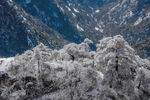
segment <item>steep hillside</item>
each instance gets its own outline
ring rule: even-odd
[[[135,44],[139,44],[139,47],[142,46],[141,41],[145,40],[146,38],[150,36],[150,1],[148,0],[93,0],[59,0],[43,0],[45,1],[37,0],[12,0],[14,1],[22,7],[23,7],[26,12],[30,14],[39,19],[49,27],[53,28],[53,29],[58,31],[65,40],[72,42],[80,43],[86,37],[94,41],[96,44],[98,40],[104,37],[118,35],[116,34],[121,34],[132,46],[136,48]],[[140,52],[142,57],[147,57],[150,55],[150,51],[145,54],[141,53],[144,51],[137,51],[138,53]],[[148,45],[147,43],[143,44],[147,47]],[[134,50],[138,50],[140,49],[136,49]]]
[[[67,43],[57,31],[54,30],[46,25],[41,21],[38,19],[27,13],[21,8],[15,4],[11,1],[7,0],[1,0],[0,3],[0,56],[10,56],[15,55],[18,53],[23,53],[24,51],[32,48],[41,42],[48,46],[52,48],[58,48],[62,47],[65,43]]]

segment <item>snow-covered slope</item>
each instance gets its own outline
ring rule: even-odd
[[[113,36],[121,34],[129,44],[133,46],[136,51],[141,57],[145,58],[150,55],[149,49],[150,25],[150,0],[93,0],[95,1],[89,0],[43,0],[1,0],[0,5],[0,47],[1,51],[0,52],[0,56],[10,56],[18,54],[16,53],[21,53],[27,50],[32,48],[41,42],[51,48],[61,48],[65,44],[69,42],[81,43],[85,38],[89,38],[96,44],[98,40],[104,37]],[[146,40],[147,42],[143,42]]]
[[[26,51],[24,54],[14,57],[12,62],[8,61],[9,59],[5,59],[1,66],[8,62],[10,62],[8,70],[7,68],[2,74],[1,72],[0,81],[0,99],[9,100],[56,100],[149,100],[150,96],[150,75],[149,77],[150,69],[150,63],[147,59],[142,59],[136,55],[134,49],[129,46],[122,36],[119,35],[117,36],[105,38],[99,41],[96,51],[91,51],[89,45],[92,44],[92,40],[86,39],[80,44],[76,44],[72,43],[65,46],[59,50],[52,50],[41,44],[32,50]]]
[[[51,28],[46,25],[40,20],[25,12],[22,8],[17,5],[11,0],[0,0],[0,56],[8,57],[13,56],[17,54],[23,53],[25,51],[30,49],[34,47],[41,42],[50,47],[51,48],[59,48],[65,44],[66,42],[59,33],[55,30]]]

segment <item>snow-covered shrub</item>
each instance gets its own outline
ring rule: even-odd
[[[121,35],[105,38],[99,41],[96,51],[91,51],[89,45],[93,42],[85,38],[85,41],[80,44],[76,44],[72,43],[65,46],[59,50],[52,50],[41,44],[31,50],[26,51],[24,54],[16,56],[10,61],[9,59],[8,69],[4,70],[5,73],[8,73],[8,78],[6,78],[7,84],[3,84],[3,86],[0,86],[0,98],[11,100],[22,100],[27,99],[44,100],[48,99],[55,100],[113,100],[148,100],[150,97],[149,92],[150,94],[149,87],[150,82],[149,79],[150,63],[147,59],[142,59],[134,53],[134,51],[123,38]],[[7,59],[2,62],[3,68],[8,64],[4,63],[8,60]]]

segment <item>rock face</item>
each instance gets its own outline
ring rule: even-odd
[[[141,59],[122,37],[123,36],[117,36],[105,38],[99,41],[96,51],[91,51],[89,45],[93,42],[87,39],[86,39],[80,44],[76,44],[72,43],[65,46],[59,50],[52,50],[41,44],[36,47],[32,50],[27,51],[23,54],[14,57],[14,59],[9,59],[9,63],[6,65],[3,63],[8,62],[7,59],[2,59],[0,65],[0,66],[5,65],[3,69],[0,74],[0,99],[3,100],[150,100],[150,62],[145,59]]]

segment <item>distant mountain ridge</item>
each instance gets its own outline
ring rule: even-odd
[[[32,44],[37,45],[37,41],[46,44],[50,47],[56,48],[55,44],[58,47],[63,47],[60,45],[63,45],[69,42],[73,42],[78,43],[83,42],[84,38],[88,38],[92,40],[95,44],[100,39],[104,37],[113,36],[119,34],[120,34],[128,41],[130,45],[134,47],[137,53],[142,57],[147,57],[150,55],[150,51],[148,50],[149,46],[148,42],[143,42],[146,41],[144,40],[149,41],[150,31],[150,1],[148,0],[93,0],[43,0],[14,0],[12,1],[18,5],[21,9],[22,7],[29,16],[31,15],[35,17],[25,19],[30,20],[30,24],[29,31],[33,29],[36,30],[40,30],[38,31],[33,31],[30,33],[36,33],[36,34],[35,38],[39,33],[43,33],[44,30],[49,29],[54,31],[47,31],[43,34],[47,34],[48,35],[44,35],[42,34],[39,36],[43,36],[39,39],[35,39],[31,37],[29,39],[34,42],[36,42]],[[58,41],[55,43],[48,43],[49,40],[47,37],[47,41],[44,41],[46,36],[49,35],[49,38],[51,37],[51,40],[56,41]],[[33,19],[38,19],[39,24],[35,25],[36,23],[37,22],[32,22]],[[52,33],[56,33],[58,35],[53,36]],[[41,28],[38,28],[39,25],[41,25]],[[33,26],[38,26],[33,28],[32,29]],[[59,36],[59,38],[56,37]],[[7,1],[9,0],[4,0]]]

